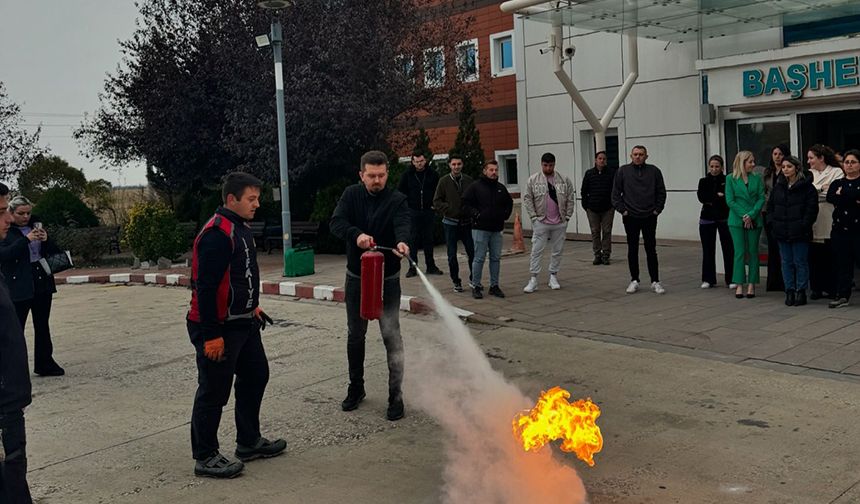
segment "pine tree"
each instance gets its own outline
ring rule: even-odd
[[[415,141],[415,145],[413,149],[413,153],[423,153],[428,162],[428,163],[432,162],[433,155],[432,151],[430,147],[430,138],[425,129],[424,128],[420,128]]]
[[[457,135],[454,146],[449,153],[449,155],[456,153],[462,156],[464,164],[463,172],[474,178],[479,177],[482,172],[485,160],[484,153],[480,139],[480,134],[475,124],[475,116],[476,112],[473,106],[471,98],[468,94],[464,94],[462,108],[459,114],[459,126]]]

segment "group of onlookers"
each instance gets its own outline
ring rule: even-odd
[[[700,234],[703,248],[702,289],[716,285],[715,258],[715,237],[719,231],[725,264],[726,282],[738,298],[755,298],[755,287],[759,282],[759,243],[762,230],[766,233],[768,244],[768,275],[767,290],[784,290],[786,306],[806,305],[809,299],[831,298],[829,306],[835,308],[847,306],[852,290],[855,264],[860,262],[860,151],[847,151],[841,159],[827,146],[816,144],[809,148],[806,157],[808,168],[783,145],[773,147],[768,165],[760,176],[756,171],[756,160],[750,151],[741,151],[735,156],[730,175],[723,174],[723,160],[719,155],[709,158],[707,175],[699,181],[698,197],[703,206],[700,216]]]

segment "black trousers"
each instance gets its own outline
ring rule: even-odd
[[[639,281],[640,272],[639,265],[639,237],[641,232],[647,259],[647,265],[650,277],[652,282],[659,282],[659,270],[657,253],[656,248],[656,239],[657,217],[656,215],[644,218],[633,217],[628,215],[623,217],[623,222],[627,238],[628,254],[628,264],[631,276],[631,280]]]
[[[52,356],[53,348],[49,324],[50,315],[52,304],[52,292],[38,293],[30,300],[13,302],[23,331],[30,312],[32,313],[34,332],[34,368],[36,372],[53,367],[55,363]]]
[[[446,224],[443,223],[445,234],[447,249],[447,254],[450,277],[454,282],[459,282],[459,265],[457,255],[457,243],[462,241],[468,259],[469,273],[469,279],[471,282],[471,272],[474,259],[474,243],[470,226],[465,226]]]
[[[225,360],[216,363],[203,355],[204,340],[199,324],[188,321],[187,326],[190,339],[195,348],[198,373],[198,388],[195,396],[191,421],[192,452],[195,459],[202,460],[215,454],[219,449],[217,432],[219,427],[223,408],[229,400],[231,386],[235,387],[235,420],[237,432],[236,443],[245,446],[252,446],[261,438],[259,420],[261,403],[269,377],[269,365],[261,340],[259,326],[256,322],[246,327],[224,327],[222,334],[225,344]]]
[[[12,412],[0,415],[0,436],[2,440],[4,457],[0,457],[0,496],[0,504],[31,504],[32,500],[26,478],[27,468],[25,424],[23,410]]]
[[[387,355],[387,361],[389,372],[389,400],[402,398],[401,388],[404,371],[404,353],[399,320],[401,290],[399,276],[384,279],[383,288],[383,314],[379,321],[380,330]],[[364,369],[365,345],[368,322],[360,317],[361,289],[361,279],[347,274],[345,282],[345,298],[348,328],[347,351],[350,383],[351,387],[364,387]]]
[[[824,292],[832,296],[836,294],[835,259],[833,256],[833,247],[831,241],[826,239],[824,243],[811,242],[809,250],[810,290],[817,292]]]
[[[423,248],[425,259],[425,264],[428,269],[435,268],[436,266],[433,254],[434,238],[434,233],[436,218],[436,213],[432,210],[416,210],[410,209],[411,229],[411,233],[410,256],[413,262],[417,264],[418,252],[419,248]]]
[[[854,280],[855,264],[860,261],[860,232],[832,232],[831,237],[831,241],[836,262],[836,280],[837,284],[836,293],[837,297],[841,298],[850,299],[852,292]]]
[[[777,240],[772,234],[771,227],[766,225],[765,229],[768,245],[767,278],[766,291],[774,291],[783,292],[785,291],[779,245]]]
[[[716,241],[718,233],[723,256],[725,276],[725,284],[730,284],[732,280],[734,248],[727,222],[723,221],[710,224],[700,224],[699,230],[703,251],[702,274],[702,281],[710,283],[712,285],[716,285],[717,281],[716,272]]]

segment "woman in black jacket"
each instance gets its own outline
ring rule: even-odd
[[[64,369],[55,362],[52,355],[53,349],[50,332],[49,321],[53,294],[57,291],[53,275],[46,271],[39,260],[52,254],[60,252],[59,248],[50,240],[41,225],[31,214],[32,204],[24,196],[17,196],[10,201],[9,207],[12,212],[13,223],[6,237],[0,244],[0,267],[5,278],[23,331],[30,311],[32,311],[35,340],[34,349],[34,373],[43,376],[59,376],[64,374]]]
[[[832,182],[827,192],[826,201],[834,205],[831,239],[836,260],[837,295],[835,300],[828,304],[830,308],[840,308],[848,305],[854,281],[854,274],[855,264],[860,264],[860,150],[849,150],[844,155],[842,165],[845,177]]]
[[[767,218],[773,236],[779,245],[786,296],[785,302],[786,306],[799,306],[807,304],[807,290],[809,279],[809,271],[808,256],[809,244],[812,239],[812,227],[818,215],[818,196],[810,178],[804,175],[801,162],[792,156],[787,156],[783,161],[783,176],[779,178],[771,191],[767,204]]]
[[[766,291],[784,291],[784,286],[778,240],[773,236],[769,225],[765,225],[765,229],[768,245],[767,276]],[[765,194],[767,200],[782,173],[782,164],[785,157],[791,156],[790,148],[784,144],[780,144],[773,148],[770,162],[763,172],[763,177],[765,184]]]
[[[731,288],[737,287],[731,281],[733,270],[733,260],[734,250],[727,222],[729,209],[726,203],[725,194],[726,177],[724,173],[724,159],[718,155],[712,155],[708,162],[708,171],[706,176],[700,179],[697,192],[698,199],[702,204],[702,209],[700,214],[699,229],[703,252],[701,289],[714,287],[717,281],[715,259],[717,233],[719,236],[723,257],[726,284]]]

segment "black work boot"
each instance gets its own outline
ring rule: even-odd
[[[611,264],[610,255],[605,253],[602,257],[602,264],[605,265],[609,265]]]
[[[788,306],[794,306],[796,301],[795,292],[794,290],[790,289],[786,289],[785,294],[786,292],[785,305]]]
[[[249,447],[238,445],[235,451],[235,456],[244,463],[259,458],[268,458],[280,455],[284,452],[287,446],[286,440],[280,439],[270,441],[262,436],[253,447]]]
[[[417,276],[416,268],[412,266],[411,265],[405,274],[406,278],[411,278]]]
[[[363,385],[357,386],[350,384],[347,396],[342,402],[342,411],[351,411],[357,409],[359,404],[366,396],[366,394]]]
[[[594,265],[601,265],[603,262],[603,256],[599,253],[598,253],[594,255],[594,259],[592,263]]]
[[[807,304],[807,294],[805,289],[803,290],[798,290],[796,293],[796,298],[794,304],[794,306],[802,306]]]
[[[237,461],[231,461],[219,453],[216,453],[208,458],[196,461],[194,471],[195,475],[198,476],[229,479],[237,476],[243,471],[244,463]]]
[[[386,416],[389,421],[395,421],[400,419],[404,417],[404,404],[402,399],[403,398],[399,397],[394,399],[389,398],[389,404],[387,409]]]

